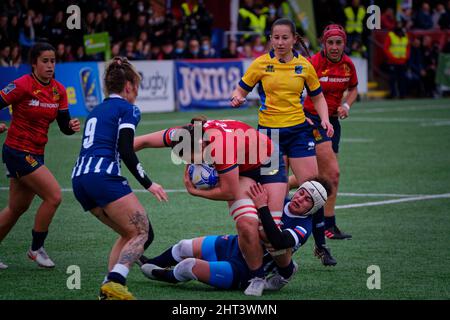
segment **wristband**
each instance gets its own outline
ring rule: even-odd
[[[350,105],[346,102],[342,104],[342,106],[345,110],[346,108],[346,112],[349,113],[350,107]]]

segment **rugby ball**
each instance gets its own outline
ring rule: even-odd
[[[213,188],[217,185],[218,181],[218,173],[214,167],[207,164],[190,164],[188,168],[189,177],[194,185],[197,189],[209,189]]]

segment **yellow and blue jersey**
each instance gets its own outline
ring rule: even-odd
[[[294,126],[302,123],[306,120],[303,109],[302,92],[306,86],[309,96],[319,95],[322,91],[315,69],[308,60],[293,50],[294,56],[292,60],[288,62],[281,62],[276,58],[273,50],[268,53],[261,56],[253,61],[238,84],[249,93],[257,83],[259,84],[258,91],[261,102],[261,106],[259,110],[259,125],[272,128],[282,128]]]

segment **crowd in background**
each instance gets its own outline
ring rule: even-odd
[[[66,26],[68,2],[63,0],[4,0],[0,6],[0,66],[17,66],[26,61],[28,51],[35,41],[46,38],[57,50],[57,62],[86,61],[97,61],[104,60],[103,54],[86,55],[82,35],[103,32],[109,32],[112,56],[119,55],[125,56],[131,60],[152,60],[230,58],[256,58],[268,50],[268,36],[272,22],[281,17],[287,17],[297,22],[298,31],[304,38],[309,49],[313,49],[303,31],[303,23],[287,1],[253,0],[241,0],[238,21],[238,31],[248,31],[248,34],[229,39],[225,48],[213,40],[214,18],[201,0],[187,1],[171,9],[166,9],[166,1],[122,0],[91,1],[87,0],[70,1],[81,8],[82,16],[81,30],[69,30]],[[366,9],[371,1],[347,0],[313,0],[318,35],[328,22],[339,23],[345,27],[348,37],[346,53],[356,57],[368,57],[368,38],[370,34],[367,28],[362,27],[367,19]],[[382,6],[381,29],[393,32],[400,27],[405,32],[412,30],[450,30],[450,0],[446,1],[412,1],[410,5],[403,5],[397,10],[397,1],[385,1]],[[450,43],[443,48],[428,35],[410,40],[410,57],[406,63],[410,80],[431,79],[437,64],[437,58],[440,51],[450,52]],[[421,87],[417,93],[429,89]]]

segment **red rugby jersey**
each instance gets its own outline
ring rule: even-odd
[[[358,85],[358,80],[355,67],[351,59],[346,55],[344,53],[342,58],[339,62],[335,63],[332,62],[326,58],[322,50],[311,57],[310,61],[316,70],[328,107],[329,116],[337,116],[337,108],[341,105],[344,92],[348,89]],[[305,101],[304,105],[304,109],[310,113],[318,114],[310,97],[308,96]]]
[[[239,172],[245,172],[258,168],[269,159],[273,151],[272,143],[269,137],[259,132],[254,128],[242,122],[234,120],[208,120],[204,125],[204,136],[206,140],[212,142],[204,149],[210,151],[214,161],[214,166],[219,173],[225,173],[239,166]],[[178,127],[173,128],[169,128],[164,134],[163,140],[166,145],[170,145],[172,134]]]
[[[7,137],[4,143],[11,148],[36,154],[44,154],[45,146],[48,140],[48,131],[50,123],[56,119],[58,111],[68,109],[68,101],[66,91],[63,85],[56,80],[52,79],[49,84],[45,85],[40,82],[33,75],[29,74],[21,77],[13,81],[0,92],[2,99],[8,104],[12,104],[12,118],[10,126],[7,132]]]

